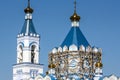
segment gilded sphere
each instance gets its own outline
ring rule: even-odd
[[[100,62],[98,62],[94,65],[99,68],[103,67],[103,64]]]
[[[57,66],[54,64],[49,64],[48,67],[51,68],[55,68]]]
[[[80,20],[80,16],[76,14],[78,13],[75,12],[70,18],[71,21],[79,21]]]
[[[33,13],[33,9],[29,7],[28,7],[23,11],[26,13]]]

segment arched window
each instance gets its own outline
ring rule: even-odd
[[[31,62],[34,63],[35,53],[35,45],[32,45],[31,48]]]
[[[18,60],[19,58],[19,63],[23,62],[23,49],[21,45],[19,47],[19,55]]]

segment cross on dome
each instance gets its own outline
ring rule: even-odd
[[[72,23],[73,28],[74,27],[78,27],[79,25],[80,16],[78,14],[77,16],[76,7],[76,0],[74,0],[74,12],[72,16],[71,15],[70,19]]]
[[[74,0],[74,12],[76,12],[76,0]]]
[[[33,13],[33,10],[30,6],[30,0],[28,0],[28,7],[23,11],[26,13]]]

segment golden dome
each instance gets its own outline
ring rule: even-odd
[[[56,66],[56,65],[52,63],[47,66],[50,68],[55,68]]]
[[[47,75],[50,73],[47,71],[46,74]]]
[[[29,7],[28,6],[25,10],[24,8],[24,12],[27,13],[33,13],[33,9]]]
[[[103,64],[100,62],[98,62],[94,65],[99,68],[103,67]]]
[[[71,21],[79,21],[80,20],[80,16],[76,14],[78,13],[75,12],[74,13],[70,18]]]

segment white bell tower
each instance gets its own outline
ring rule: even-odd
[[[28,7],[23,11],[26,13],[25,17],[25,21],[22,29],[20,33],[18,34],[17,39],[17,64],[13,65],[13,80],[28,80],[32,78],[34,80],[34,79],[38,74],[42,74],[43,72],[43,65],[40,64],[39,61],[40,44],[40,42],[39,44],[40,38],[39,34],[36,33],[32,20],[32,16],[33,10],[30,6],[30,0],[28,0]]]

